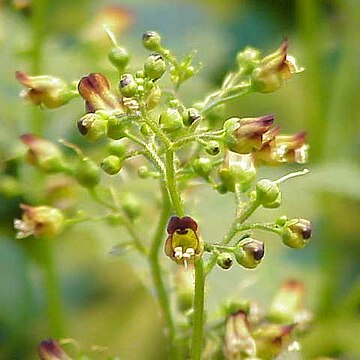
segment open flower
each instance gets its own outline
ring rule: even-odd
[[[234,118],[229,119],[224,123],[225,135],[225,141],[228,148],[232,151],[241,154],[248,154],[261,148],[263,141],[263,135],[272,127],[274,120],[274,115],[267,115],[255,118],[242,118],[244,119]]]
[[[289,79],[293,73],[297,73],[303,71],[303,69],[297,65],[294,57],[288,55],[288,40],[284,39],[279,48],[273,53],[262,59],[259,64],[254,70],[251,75],[252,86],[254,90],[263,93],[267,93],[275,91],[281,87],[285,81]]]
[[[201,256],[202,252],[202,244],[197,234],[197,223],[192,218],[187,216],[180,218],[176,216],[171,217],[167,227],[168,237],[165,244],[165,254],[177,263],[180,264],[186,265],[193,262],[195,258]]]
[[[55,340],[51,339],[46,339],[39,344],[38,349],[38,353],[40,360],[71,360],[71,359],[59,345]]]
[[[77,90],[73,89],[60,79],[56,77],[46,75],[36,76],[30,76],[22,71],[16,71],[15,75],[18,82],[26,88],[19,95],[35,105],[42,105],[48,108],[56,108],[66,104],[74,97],[78,96]]]
[[[33,235],[36,237],[53,237],[59,234],[62,230],[64,226],[64,217],[62,213],[59,209],[47,206],[41,206],[33,207],[24,204],[20,204],[20,208],[23,210],[22,219],[14,219],[14,227],[17,231],[16,238],[21,239]]]
[[[109,83],[105,76],[99,73],[92,73],[88,75],[81,78],[78,85],[78,90],[80,94],[85,101],[86,109],[87,112],[94,112],[97,110],[120,110],[122,113],[122,108],[120,100],[115,94],[111,92]]]

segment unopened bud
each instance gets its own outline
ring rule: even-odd
[[[99,168],[95,162],[94,162],[90,159],[86,157],[79,160],[75,170],[75,177],[79,183],[80,184],[85,187],[91,188],[95,186],[99,183],[101,174]]]
[[[236,57],[236,61],[238,68],[241,73],[245,75],[249,75],[257,64],[259,60],[259,58],[260,52],[256,49],[249,47],[248,47],[241,51],[239,52]]]
[[[107,127],[107,136],[112,139],[117,140],[124,138],[126,136],[125,132],[126,128],[129,123],[128,118],[126,115],[120,115],[116,116],[110,116],[108,120]]]
[[[192,162],[192,166],[195,172],[200,176],[206,179],[208,178],[213,168],[213,165],[210,159],[206,158],[197,158]]]
[[[144,72],[145,76],[153,80],[156,80],[162,77],[166,70],[166,64],[162,56],[158,54],[151,54],[146,60],[144,64]]]
[[[115,155],[121,158],[122,157],[126,154],[126,146],[124,143],[124,141],[118,140],[112,140],[114,141],[110,141],[108,145],[108,150],[111,155]]]
[[[114,47],[109,51],[108,56],[109,59],[112,64],[121,72],[124,70],[129,61],[129,55],[126,49],[119,47]]]
[[[103,159],[100,166],[107,174],[112,175],[113,175],[117,174],[120,170],[122,166],[122,160],[118,157],[114,155],[110,155]]]
[[[223,252],[219,254],[217,258],[217,265],[223,269],[229,269],[232,265],[233,263],[232,254],[225,252]]]
[[[41,170],[47,172],[59,172],[63,170],[65,165],[62,155],[60,151],[57,146],[52,143],[33,134],[23,134],[20,138],[23,143],[28,147],[27,155],[27,159],[30,164],[35,166]]]
[[[183,121],[185,126],[189,126],[193,124],[196,120],[197,121],[201,119],[201,114],[199,110],[195,108],[189,108],[183,116]]]
[[[287,222],[283,227],[282,238],[283,243],[289,247],[299,249],[304,247],[308,242],[312,234],[312,230],[311,221],[304,219],[292,219]]]
[[[132,97],[137,93],[138,85],[135,80],[132,74],[123,74],[120,79],[119,84],[119,90],[122,95],[126,97]]]
[[[247,238],[241,241],[236,247],[234,251],[235,258],[238,263],[246,268],[252,269],[257,267],[264,255],[264,246],[263,242],[251,238]]]
[[[59,345],[55,340],[51,339],[48,339],[41,342],[38,347],[38,353],[40,360],[71,360],[71,359]]]
[[[121,206],[123,210],[130,220],[135,220],[140,215],[141,211],[140,203],[138,199],[131,193],[128,193],[124,194],[121,200]]]
[[[146,100],[146,107],[148,110],[152,110],[154,108],[159,104],[161,97],[162,92],[161,91],[160,86],[159,88],[156,84],[151,90]]]
[[[170,132],[178,130],[183,126],[183,124],[181,115],[177,109],[173,108],[169,108],[160,114],[159,122],[163,130]]]
[[[143,179],[145,179],[149,177],[151,176],[149,175],[151,175],[149,170],[147,166],[143,165],[138,168],[138,176]]]
[[[257,183],[256,188],[256,199],[265,207],[271,207],[274,202],[279,201],[279,197],[280,191],[279,187],[276,183],[276,182],[266,179],[262,179]]]
[[[101,116],[95,113],[86,114],[78,121],[77,126],[79,131],[87,140],[91,141],[95,141],[102,137],[106,135],[107,131],[107,120]]]
[[[147,31],[143,34],[142,38],[142,42],[144,47],[149,50],[152,51],[158,51],[161,47],[161,38],[159,34],[157,32],[153,31]]]
[[[21,239],[33,235],[36,237],[54,237],[60,233],[63,229],[64,225],[64,217],[62,213],[59,209],[52,207],[46,206],[42,206],[32,207],[28,205],[22,204],[20,206],[23,211],[22,218],[21,220],[19,219],[14,220],[14,227],[17,231],[16,238]]]
[[[209,141],[205,147],[205,151],[210,155],[214,156],[218,154],[219,154],[220,150],[220,145],[218,141],[212,140],[210,141]]]

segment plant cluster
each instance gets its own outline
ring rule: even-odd
[[[284,285],[264,322],[252,317],[251,307],[233,306],[216,327],[205,326],[204,298],[206,278],[216,265],[225,271],[235,264],[250,269],[257,268],[265,254],[264,243],[252,235],[253,228],[277,234],[285,246],[297,249],[304,248],[311,235],[311,223],[305,219],[292,219],[282,216],[269,223],[254,223],[248,220],[258,208],[274,209],[281,206],[281,183],[293,177],[306,174],[306,169],[288,174],[277,180],[255,179],[258,166],[274,166],[290,163],[306,163],[308,148],[305,131],[290,135],[281,134],[272,114],[254,118],[224,117],[223,108],[230,101],[251,93],[270,93],[276,91],[294,74],[302,70],[288,53],[288,42],[286,38],[276,51],[264,57],[255,49],[248,47],[237,54],[234,70],[227,75],[219,88],[201,101],[188,105],[183,103],[177,93],[180,86],[199,72],[199,66],[193,65],[193,54],[180,59],[164,46],[159,34],[148,30],[142,37],[142,44],[150,53],[145,60],[143,68],[135,72],[128,71],[129,52],[118,44],[113,34],[108,30],[113,45],[108,55],[111,64],[118,70],[117,89],[112,89],[109,80],[101,73],[92,73],[84,76],[77,82],[69,83],[52,76],[31,76],[21,71],[16,72],[16,78],[24,87],[21,96],[35,105],[47,108],[55,108],[65,105],[74,98],[81,97],[85,103],[85,114],[78,120],[77,127],[80,134],[90,142],[103,141],[106,153],[100,164],[86,154],[76,145],[61,139],[62,145],[72,149],[76,158],[65,154],[61,147],[35,134],[23,134],[20,139],[27,148],[27,161],[41,171],[48,174],[61,174],[73,179],[90,194],[92,198],[107,210],[101,218],[122,226],[127,230],[132,240],[123,245],[136,251],[147,260],[165,325],[169,358],[212,358],[220,351],[228,359],[271,359],[279,354],[298,323],[294,315],[299,310],[300,284],[293,282]],[[201,221],[191,218],[191,210],[183,200],[182,193],[193,185],[194,181],[201,181],[220,194],[234,193],[236,212],[232,224],[222,239],[202,239],[201,234]],[[124,172],[142,179],[152,178],[158,180],[161,199],[156,228],[150,242],[140,236],[135,226],[140,212],[138,204],[131,196],[120,196],[117,191],[103,185],[105,176],[113,177]],[[34,206],[22,204],[23,216],[14,222],[18,239],[30,236],[51,238],[57,236],[65,227],[94,218],[83,212],[72,218],[63,210],[45,205]],[[162,247],[165,254],[178,265],[176,287],[175,292],[170,292],[169,278],[162,269]],[[39,345],[40,359],[68,359],[54,341],[50,340]],[[178,309],[171,308],[172,297],[177,301]]]

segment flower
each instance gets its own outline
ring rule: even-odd
[[[256,354],[256,345],[254,340],[251,335],[249,330],[249,326],[246,313],[242,311],[238,311],[230,315],[227,319],[225,327],[225,331],[224,344],[223,351],[226,359],[233,360],[241,359],[246,358],[253,358]]]
[[[241,154],[248,154],[256,150],[260,149],[263,143],[263,135],[272,127],[274,120],[274,115],[265,115],[265,116],[254,118],[245,118],[241,119],[237,118],[230,118],[224,123],[225,135],[225,142],[229,150]]]
[[[306,132],[302,131],[291,135],[278,135],[279,127],[274,127],[264,134],[262,146],[251,154],[256,165],[278,165],[284,163],[298,163],[302,164],[306,162],[308,157],[308,152],[309,146],[306,142]]]
[[[20,140],[28,147],[27,155],[27,159],[29,163],[37,167],[41,170],[47,172],[59,172],[64,169],[65,165],[60,151],[57,146],[52,143],[33,134],[25,134],[20,136]]]
[[[62,213],[59,209],[53,207],[45,206],[41,206],[33,207],[24,204],[20,204],[20,208],[23,210],[22,219],[14,219],[14,227],[17,231],[16,238],[21,239],[33,235],[36,237],[53,237],[59,234],[62,230],[64,226],[64,217]]]
[[[56,108],[66,104],[74,97],[78,96],[77,90],[73,89],[60,79],[56,77],[46,75],[36,76],[30,76],[22,71],[15,71],[16,80],[26,88],[19,95],[35,105],[42,105],[49,108]]]
[[[188,263],[192,263],[196,258],[202,255],[202,244],[197,234],[198,225],[191,217],[187,216],[180,218],[176,216],[172,216],[169,221],[167,228],[168,237],[165,243],[165,254],[177,263],[187,266]]]
[[[236,247],[234,251],[235,258],[237,262],[245,268],[252,269],[258,266],[262,259],[264,255],[264,243],[258,240],[250,238],[246,238],[239,243]]]
[[[81,78],[78,85],[78,90],[81,96],[85,100],[86,110],[88,112],[94,112],[97,110],[117,110],[123,113],[121,103],[119,98],[115,94],[111,92],[109,83],[105,76],[99,73],[90,73],[90,74]]]
[[[289,79],[293,73],[297,73],[304,70],[298,66],[294,57],[288,55],[288,40],[284,39],[279,48],[273,53],[267,56],[261,60],[258,66],[256,66],[251,75],[252,88],[256,91],[262,93],[267,93],[275,91],[281,87],[285,81]]]
[[[46,339],[39,344],[38,349],[38,353],[40,360],[71,360],[71,358],[64,352],[56,341],[52,339]]]

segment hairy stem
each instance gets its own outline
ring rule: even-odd
[[[194,303],[194,307],[193,330],[192,337],[191,360],[200,360],[201,358],[203,343],[203,333],[204,311],[205,282],[204,266],[202,257],[195,262],[195,282]]]
[[[176,359],[179,358],[176,345],[176,331],[171,311],[170,303],[162,275],[162,272],[159,260],[159,254],[162,244],[166,226],[171,209],[171,206],[166,188],[162,183],[161,189],[162,201],[161,214],[152,241],[149,257],[149,261],[152,279],[156,294],[166,327],[166,334],[169,344],[169,350],[170,358]]]

